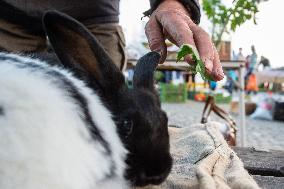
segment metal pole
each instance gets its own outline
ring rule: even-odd
[[[245,122],[246,118],[245,109],[245,67],[244,63],[241,63],[240,66],[239,80],[240,84],[239,95],[239,114],[240,132],[240,146],[243,147],[245,146],[246,140],[246,129]]]

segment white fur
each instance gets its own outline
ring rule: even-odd
[[[125,168],[124,162],[126,151],[121,142],[117,134],[114,123],[108,110],[104,107],[96,94],[95,94],[81,81],[72,76],[69,72],[58,68],[49,66],[37,60],[16,55],[0,53],[0,56],[8,56],[19,59],[23,62],[32,62],[43,65],[46,69],[55,70],[63,74],[71,80],[88,101],[88,106],[93,120],[102,133],[104,139],[109,143],[116,169],[114,178],[104,177],[110,172],[110,163],[111,157],[105,156],[103,146],[92,138],[90,133],[85,124],[79,116],[80,110],[73,100],[68,96],[68,92],[57,86],[52,79],[47,77],[42,71],[32,72],[27,69],[21,69],[17,67],[12,63],[8,61],[4,61],[0,62],[0,107],[2,107],[4,115],[0,115],[0,189],[90,189],[105,188],[122,189],[127,188],[126,182],[123,178],[123,172]]]

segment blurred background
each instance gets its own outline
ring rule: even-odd
[[[200,0],[202,8],[202,16],[200,26],[209,33],[218,50],[226,76],[221,82],[203,81],[200,76],[191,74],[186,67],[186,63],[176,63],[176,55],[179,49],[168,41],[168,56],[165,64],[156,71],[157,88],[159,92],[163,107],[169,117],[169,125],[177,127],[187,127],[194,123],[200,122],[205,102],[208,96],[213,96],[217,105],[230,114],[236,121],[238,129],[237,136],[237,146],[250,146],[263,149],[271,149],[284,150],[284,62],[283,57],[284,29],[281,25],[281,18],[284,18],[284,1],[276,0]],[[130,88],[132,83],[133,69],[137,59],[149,51],[146,37],[144,33],[144,28],[149,18],[143,16],[143,12],[149,9],[149,0],[121,0],[120,22],[123,27],[126,39],[128,59],[128,66],[125,74]],[[209,120],[218,121],[223,124],[225,129],[229,124],[212,112]]]
[[[280,18],[284,18],[284,12],[283,10],[284,2],[279,0],[268,0],[262,1],[257,6],[259,12],[256,15],[256,24],[250,19],[237,28],[235,32],[224,33],[223,40],[231,42],[231,53],[237,52],[240,47],[243,49],[243,54],[247,55],[251,53],[251,45],[255,46],[258,54],[269,58],[272,67],[280,67],[284,65],[282,54],[284,41],[284,28],[282,26]],[[134,46],[139,49],[139,43],[145,42],[147,40],[144,34],[144,27],[148,19],[146,17],[141,20],[144,11],[149,9],[150,5],[148,0],[140,0],[136,1],[126,0],[121,0],[120,24],[122,25],[126,35],[126,41],[128,46]],[[211,34],[212,28],[212,24],[208,18],[204,11],[202,11],[201,21],[200,26]],[[223,3],[229,7],[233,0],[223,0]],[[201,5],[202,1],[200,1]]]

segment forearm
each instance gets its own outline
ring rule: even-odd
[[[188,11],[190,15],[192,20],[197,24],[199,24],[200,20],[200,5],[198,1],[199,0],[177,0],[182,3]],[[144,14],[147,16],[151,14],[158,6],[162,1],[168,1],[166,0],[148,0],[150,1],[151,9],[145,12]]]

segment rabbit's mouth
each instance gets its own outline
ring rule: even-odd
[[[131,183],[136,186],[140,186],[140,187],[152,184],[152,185],[156,185],[160,184],[167,178],[168,174],[165,174],[157,176],[146,176],[145,173],[142,173]]]
[[[126,179],[130,181],[132,185],[142,187],[142,186],[151,185],[156,185],[160,184],[166,179],[169,174],[171,170],[172,164],[172,159],[170,155],[168,155],[166,159],[161,160],[162,164],[160,162],[160,167],[158,163],[151,164],[151,165],[143,163],[140,163],[138,167],[137,163],[135,167],[132,163],[132,167],[130,164],[129,167],[126,171]]]

